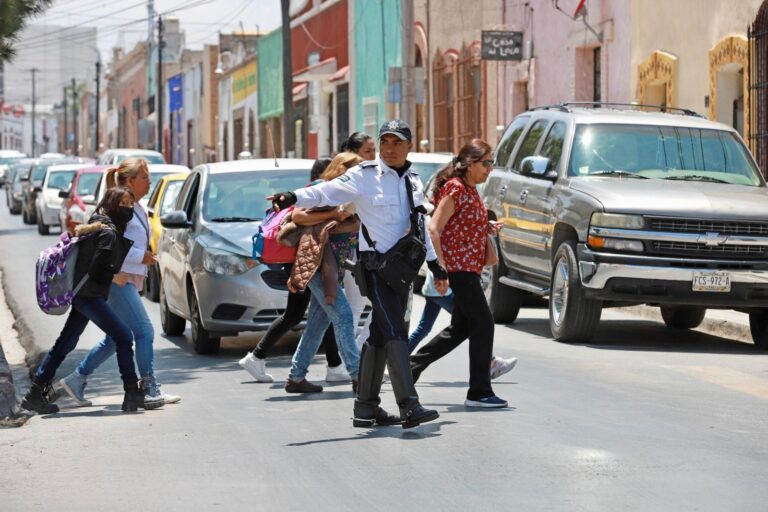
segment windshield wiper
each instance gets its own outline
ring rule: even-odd
[[[643,179],[650,179],[649,177],[626,171],[622,170],[614,169],[609,170],[600,170],[588,173],[587,176],[612,176],[627,177]]]
[[[676,176],[670,176],[663,179],[668,180],[694,181],[710,182],[717,183],[729,184],[733,184],[733,183],[713,177],[701,175],[680,175]]]
[[[260,219],[245,217],[217,217],[209,220],[212,222],[252,222],[262,220]]]

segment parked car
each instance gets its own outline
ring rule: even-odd
[[[150,173],[150,189],[146,196],[140,201],[143,206],[147,208],[148,200],[152,195],[159,180],[164,176],[177,173],[189,173],[190,170],[186,167],[181,165],[167,164],[149,164],[148,169]],[[102,177],[98,184],[94,193],[94,198],[86,202],[87,207],[86,214],[86,218],[90,218],[94,211],[96,205],[103,197],[106,192],[107,187],[106,180],[107,173],[103,172]],[[112,167],[104,167],[105,171]]]
[[[59,158],[38,158],[32,166],[32,170],[23,187],[24,197],[23,195],[22,214],[24,223],[29,224],[37,224],[37,206],[36,202],[38,193],[42,190],[42,184],[49,167],[53,165],[83,163],[80,159],[76,157],[71,159]]]
[[[26,154],[15,150],[0,150],[0,186],[4,186],[11,181],[12,178],[9,178],[8,173],[10,168],[13,164],[26,157]]]
[[[81,168],[76,171],[68,189],[59,193],[59,197],[63,199],[59,214],[59,223],[63,232],[66,231],[73,233],[77,226],[86,222],[86,213],[87,207],[86,202],[93,202],[95,189],[102,176],[103,172],[107,167],[105,166],[87,166]]]
[[[24,192],[23,187],[28,181],[32,166],[37,159],[22,159],[11,167],[10,175],[12,176],[12,180],[6,186],[6,195],[9,211],[12,215],[19,215],[22,211],[23,198]]]
[[[49,234],[51,226],[55,226],[60,227],[60,223],[59,216],[63,200],[59,193],[67,191],[77,170],[86,166],[85,164],[57,164],[49,167],[43,180],[41,189],[38,193],[36,199],[36,216],[38,229],[38,233],[44,235]]]
[[[183,184],[189,173],[187,172],[166,175],[159,179],[148,202],[148,210],[151,232],[149,247],[153,253],[157,254],[158,242],[163,230],[160,219],[164,215],[174,210],[176,199]],[[154,302],[159,302],[160,273],[157,264],[149,267],[144,284],[144,296]]]
[[[198,353],[213,353],[218,351],[221,337],[234,335],[240,332],[265,330],[283,311],[287,295],[286,283],[288,276],[282,269],[282,265],[268,265],[252,258],[252,239],[271,204],[265,198],[276,191],[296,189],[307,185],[313,161],[301,159],[251,159],[200,165],[195,168],[185,181],[175,205],[175,210],[160,218],[164,229],[158,245],[159,268],[161,275],[160,298],[160,314],[163,331],[170,336],[183,333],[187,319],[191,322],[193,346]]]
[[[441,169],[447,165],[452,160],[453,155],[449,153],[430,153],[410,152],[407,158],[412,164],[411,168],[414,172],[418,173],[425,188],[430,181],[432,177]]]
[[[121,148],[119,149],[110,149],[105,151],[98,160],[98,164],[103,165],[116,165],[127,158],[132,157],[139,157],[145,159],[150,164],[165,164],[166,162],[162,153],[156,151],[140,149]]]
[[[768,193],[765,182],[739,134],[731,127],[704,119],[690,111],[670,109],[668,113],[604,108],[586,108],[574,103],[525,111],[508,126],[494,154],[495,163],[482,194],[491,214],[504,223],[498,238],[500,261],[493,271],[487,294],[497,322],[514,322],[525,292],[549,297],[549,323],[553,338],[566,342],[588,342],[597,327],[603,307],[632,304],[659,305],[665,324],[672,328],[694,328],[702,322],[707,308],[734,309],[749,313],[753,340],[758,347],[768,350],[768,284],[764,278],[768,265]]]

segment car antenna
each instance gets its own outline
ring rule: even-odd
[[[275,146],[274,141],[272,134],[271,126],[268,123],[267,127],[267,130],[270,142],[274,157],[274,163],[275,167],[279,167],[279,165]]]

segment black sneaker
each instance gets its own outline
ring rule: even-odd
[[[48,384],[43,384],[33,383],[31,387],[25,396],[21,403],[21,407],[27,410],[34,411],[40,414],[50,414],[57,413],[59,410],[58,406],[49,402],[49,398],[51,395],[51,386]]]
[[[464,404],[466,407],[479,408],[504,408],[508,406],[508,402],[496,396],[490,396],[474,400],[466,399]]]

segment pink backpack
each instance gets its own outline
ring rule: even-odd
[[[260,259],[265,263],[276,264],[293,263],[296,257],[297,247],[286,247],[278,243],[277,239],[280,229],[286,218],[293,211],[293,207],[289,207],[278,212],[270,209],[262,222],[256,235],[252,236],[253,248],[253,255],[254,259]]]

